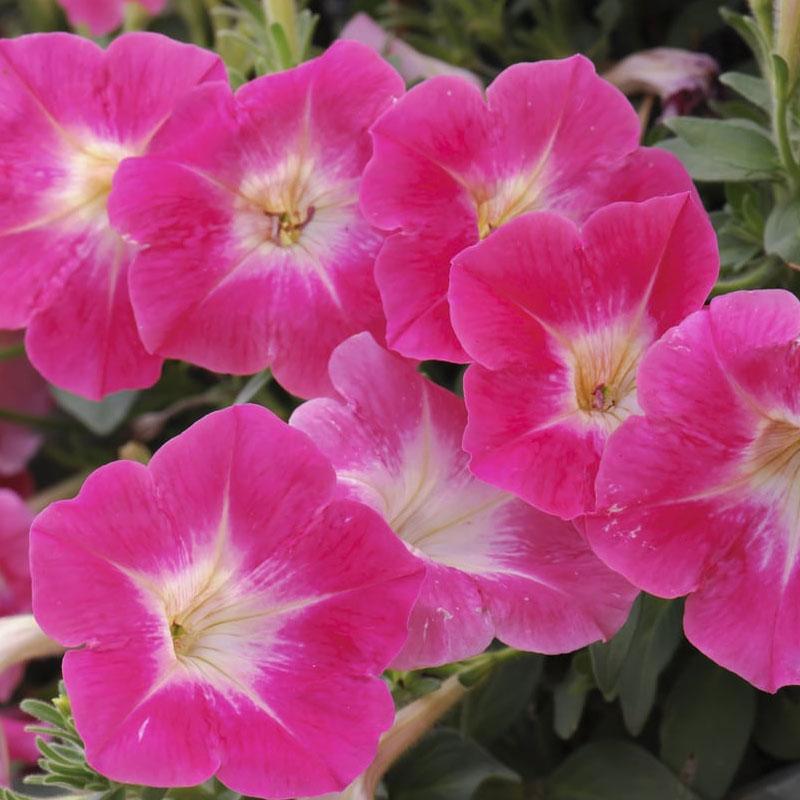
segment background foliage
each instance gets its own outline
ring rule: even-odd
[[[800,688],[785,689],[772,696],[762,694],[691,649],[681,633],[681,604],[642,596],[622,631],[611,641],[559,658],[522,655],[501,659],[454,710],[388,773],[384,788],[390,800],[752,800],[795,800],[800,797]],[[644,139],[679,154],[691,171],[718,232],[724,270],[716,293],[744,287],[782,286],[800,292],[800,274],[791,266],[800,262],[800,169],[794,159],[800,128],[796,68],[791,57],[775,57],[767,26],[752,20],[744,3],[729,2],[720,15],[719,0],[379,0],[314,0],[301,20],[300,40],[323,49],[356,11],[366,11],[421,51],[469,69],[487,81],[510,63],[586,53],[602,71],[631,52],[660,45],[709,52],[720,64],[723,75],[711,98],[693,110],[694,116],[659,120],[658,106],[648,117]],[[58,411],[44,420],[0,413],[47,432],[46,444],[32,465],[36,485],[45,491],[122,455],[146,460],[150,451],[210,410],[249,400],[264,404],[286,419],[296,403],[266,373],[247,379],[218,376],[184,364],[168,363],[160,383],[146,392],[124,392],[97,404],[54,390]],[[174,0],[165,16],[151,22],[151,29],[221,50],[235,82],[296,60],[278,28],[268,26],[257,0]],[[105,782],[87,768],[63,697],[53,706],[34,704],[27,708],[57,728],[59,739],[43,748],[43,762],[57,785],[120,799],[137,791]],[[62,12],[49,0],[0,0],[0,35],[11,36],[28,31],[67,28]],[[57,693],[57,665],[38,662],[30,667],[17,697],[53,698]],[[447,671],[390,675],[399,704],[436,689]],[[435,380],[458,391],[460,368],[430,363],[426,369]],[[194,796],[221,797],[220,786],[208,785]]]

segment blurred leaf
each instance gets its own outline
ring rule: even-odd
[[[766,112],[771,112],[772,101],[769,87],[766,81],[762,78],[738,72],[726,72],[719,77],[720,82],[732,89],[746,99]]]
[[[795,767],[777,772],[756,783],[739,793],[735,794],[732,800],[797,800],[800,796],[800,767]]]
[[[578,728],[583,714],[588,693],[594,686],[591,664],[587,649],[574,654],[568,674],[561,683],[556,686],[553,694],[554,708],[554,729],[560,738],[566,740],[572,737]]]
[[[665,703],[661,731],[661,758],[688,785],[705,798],[715,800],[722,797],[730,787],[750,737],[755,719],[756,697],[753,687],[696,652],[692,657],[675,684]]]
[[[759,705],[755,730],[755,741],[759,748],[775,758],[785,760],[800,760],[800,691],[793,687],[783,689],[774,695],[762,694],[759,698]]]
[[[679,602],[662,600],[643,594],[641,614],[619,680],[619,699],[626,727],[632,735],[638,736],[646,723],[654,704],[659,676],[671,659],[681,639],[682,606]]]
[[[773,208],[767,219],[764,231],[764,249],[769,254],[777,255],[789,264],[800,264],[800,199],[795,198],[779,201]]]
[[[769,134],[753,123],[745,120],[716,120],[685,117],[676,117],[664,123],[680,138],[667,140],[658,144],[678,156],[695,179],[702,181],[728,181],[761,180],[774,178],[780,169],[778,156]]]
[[[461,730],[464,735],[473,738],[482,743],[488,744],[509,728],[524,711],[541,676],[544,657],[534,654],[524,654],[501,664],[494,669],[487,680],[468,694],[462,705],[461,720]]]
[[[91,401],[58,388],[51,385],[51,391],[59,407],[67,413],[80,421],[93,433],[99,436],[105,436],[113,432],[125,419],[139,395],[139,391],[124,391],[109,395],[101,401],[97,402]]]
[[[585,746],[565,760],[546,782],[545,800],[698,800],[697,796],[687,788],[662,764],[646,750],[632,743],[617,741],[596,741]]]
[[[392,800],[469,800],[482,784],[490,779],[498,779],[517,784],[520,778],[474,741],[462,738],[458,733],[450,729],[438,729],[428,735],[389,772],[386,781]]]
[[[617,695],[618,685],[625,659],[631,646],[641,612],[642,596],[639,595],[633,605],[625,624],[609,642],[602,642],[591,645],[589,650],[594,677],[597,686],[607,701],[612,701]]]

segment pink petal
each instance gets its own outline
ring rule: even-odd
[[[219,780],[236,791],[257,796],[276,797],[316,796],[326,792],[342,790],[368,766],[376,750],[377,734],[389,728],[394,716],[393,704],[384,687],[376,681],[357,677],[299,681],[289,675],[268,678],[270,694],[274,696],[269,714],[264,714],[264,707],[258,698],[218,698],[222,737],[229,751],[218,773]],[[270,751],[265,754],[263,748],[264,741],[270,742]]]
[[[44,308],[32,319],[26,335],[26,348],[31,361],[41,374],[53,384],[95,401],[122,388],[134,389],[151,387],[160,376],[163,359],[147,352],[139,336],[129,298],[127,276],[132,253],[131,248],[110,232],[106,239],[95,239],[93,252],[84,252],[79,266],[62,284],[57,302]]]
[[[87,763],[100,773],[120,782],[158,786],[194,786],[211,778],[220,765],[222,748],[210,714],[208,696],[199,682],[188,680],[169,680],[166,649],[160,654],[150,648],[123,646],[112,649],[85,649],[68,652],[63,659],[63,672],[77,729],[82,733],[86,748]],[[140,638],[149,632],[143,629],[138,632]]]

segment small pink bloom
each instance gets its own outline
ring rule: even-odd
[[[640,121],[623,94],[597,76],[590,61],[577,56],[564,60],[515,65],[504,71],[488,88],[485,100],[477,88],[458,78],[438,76],[414,88],[372,126],[375,153],[365,173],[361,194],[362,209],[370,222],[387,231],[397,231],[386,242],[376,263],[376,278],[387,318],[387,339],[391,347],[410,357],[466,361],[468,357],[451,328],[447,299],[451,259],[521,214],[537,210],[554,210],[580,223],[594,210],[614,200],[640,200],[663,194],[693,190],[691,179],[676,158],[660,150],[638,147]]]
[[[663,118],[688,113],[711,95],[720,68],[715,59],[706,54],[674,48],[663,47],[636,52],[623,59],[602,76],[626,94],[650,94],[658,96],[661,101]]]
[[[33,719],[21,713],[10,710],[4,710],[0,715],[0,740],[4,734],[8,749],[8,753],[11,761],[17,761],[27,765],[35,765],[40,756],[35,740],[37,735],[25,731],[26,727],[35,723]]]
[[[412,83],[439,75],[448,75],[460,77],[482,90],[483,85],[479,77],[468,70],[460,68],[438,59],[423,54],[389,32],[365,13],[361,12],[350,19],[341,31],[340,38],[359,42],[371,48],[389,61],[396,68],[407,83]]]
[[[0,328],[27,328],[26,347],[32,363],[50,382],[95,400],[118,389],[149,386],[157,380],[163,360],[145,351],[136,328],[128,294],[127,271],[134,251],[108,225],[106,201],[118,163],[125,157],[148,151],[151,139],[181,96],[200,82],[224,79],[224,68],[216,55],[154,34],[129,34],[116,39],[106,51],[80,37],[60,33],[34,35],[0,41],[0,285]]]
[[[66,12],[70,22],[73,26],[86,25],[93,36],[103,36],[113,31],[120,26],[123,20],[124,9],[129,0],[56,0]],[[164,9],[167,0],[138,0],[138,4],[154,15]]]
[[[28,550],[29,532],[32,515],[23,501],[16,493],[8,489],[0,488],[0,617],[29,611],[31,606],[31,585],[28,561]],[[21,675],[21,667],[15,667],[7,670],[0,670],[0,702],[6,701],[17,686]]]
[[[52,406],[52,399],[46,383],[32,367],[24,355],[13,358],[0,359],[0,409],[38,416],[46,414]],[[22,470],[41,444],[42,436],[30,428],[0,419],[0,479],[9,478]],[[21,334],[0,331],[0,351],[16,344],[22,340]]]
[[[470,468],[478,477],[514,493],[547,512],[570,519],[593,508],[595,475],[607,437],[628,415],[637,411],[636,373],[643,353],[665,330],[702,305],[719,271],[715,234],[703,210],[688,193],[634,203],[614,203],[594,213],[580,230],[564,217],[546,213],[531,214],[508,223],[488,240],[462,253],[454,262],[450,295],[454,326],[467,352],[478,363],[469,367],[463,381],[469,420],[463,444],[472,457]]]
[[[156,139],[157,155],[125,161],[116,179],[110,207],[113,224],[144,246],[131,271],[131,291],[141,333],[147,348],[163,356],[183,359],[219,372],[252,373],[269,366],[288,391],[307,397],[328,390],[326,367],[332,348],[351,334],[365,329],[381,334],[384,322],[373,274],[374,260],[383,238],[360,215],[357,199],[361,175],[372,150],[367,130],[380,112],[404,90],[401,77],[369,49],[354,42],[338,42],[319,58],[288,71],[254,80],[234,93],[219,83],[196,89]]]
[[[609,565],[649,592],[666,598],[688,594],[684,622],[687,638],[712,659],[768,692],[800,681],[800,340],[800,300],[780,289],[724,295],[665,334],[646,356],[639,371],[639,399],[644,415],[627,420],[609,441],[597,480],[598,514],[588,519],[588,534],[595,550]]]
[[[373,759],[379,734],[393,722],[393,706],[387,687],[378,677],[406,640],[408,615],[421,583],[419,568],[377,514],[360,504],[334,498],[337,478],[330,464],[308,438],[259,406],[244,405],[211,414],[162,447],[146,467],[130,460],[104,466],[88,478],[77,499],[53,504],[34,521],[31,546],[35,614],[44,631],[70,649],[62,665],[77,727],[86,744],[88,763],[113,780],[166,787],[197,785],[214,775],[236,792],[267,798],[286,798],[344,789]]]
[[[562,653],[611,636],[623,623],[636,591],[597,560],[572,524],[541,513],[525,503],[474,478],[467,469],[468,456],[460,447],[467,416],[462,399],[424,379],[411,363],[384,350],[365,332],[341,344],[331,357],[330,372],[338,397],[311,400],[296,410],[291,423],[308,433],[335,465],[343,495],[375,507],[425,569],[426,577],[411,617],[409,641],[393,664],[401,670],[436,665],[470,657],[480,652],[496,637],[515,647],[545,653]]]

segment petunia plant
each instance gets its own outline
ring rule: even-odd
[[[800,4],[791,0],[721,10],[711,0],[683,3],[416,0],[381,8],[371,2],[301,5],[290,0],[0,0],[0,800],[759,800],[795,800],[800,794],[800,232]]]

